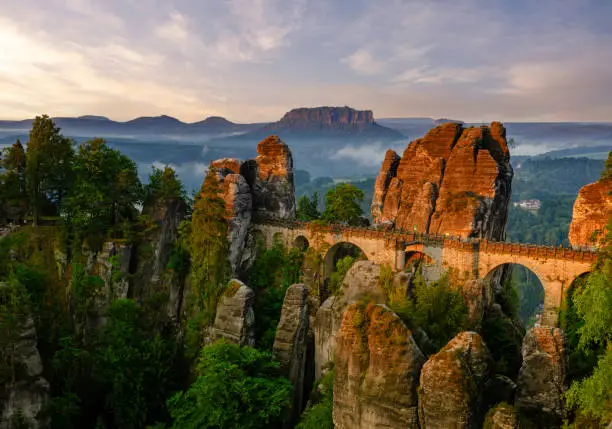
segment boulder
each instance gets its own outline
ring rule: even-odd
[[[485,419],[484,428],[489,429],[519,429],[519,424],[516,412],[514,408],[506,403],[500,403],[489,411]]]
[[[350,305],[344,313],[340,329],[336,341],[333,394],[333,419],[336,429],[412,428],[418,428],[417,395],[417,388],[420,371],[425,359],[409,331],[399,317],[384,305],[355,303]]]
[[[308,295],[308,290],[304,284],[297,284],[289,287],[286,292],[273,346],[273,355],[280,364],[281,373],[293,384],[293,398],[290,416],[285,423],[285,427],[292,427],[296,422],[301,412],[304,399],[304,390],[305,384],[306,360],[308,349],[308,342],[309,320],[307,299]]]
[[[523,363],[520,370],[517,383],[516,404],[521,411],[531,419],[546,427],[560,427],[564,411],[563,395],[565,391],[566,358],[565,353],[565,337],[562,329],[550,327],[536,327],[529,330],[525,336],[522,349]]]
[[[219,339],[223,338],[230,342],[243,346],[249,346],[253,347],[255,344],[255,337],[254,328],[255,318],[253,308],[255,296],[253,290],[237,279],[231,279],[224,293],[219,302],[214,323],[210,333],[210,341],[214,342]]]
[[[419,391],[419,416],[421,427],[425,429],[466,428],[480,428],[483,420],[483,395],[484,387],[491,375],[492,359],[488,350],[481,337],[476,332],[461,332],[436,354],[430,357],[424,365],[421,372]]]
[[[500,240],[504,235],[512,176],[508,149],[505,136],[505,129],[501,123],[494,122],[489,126],[464,128],[462,124],[445,123],[430,130],[425,136],[410,143],[399,160],[393,151],[387,153],[376,183],[371,209],[374,222],[379,224],[385,221],[393,222],[396,228],[426,233],[459,235],[463,237],[477,237]]]
[[[594,183],[589,184],[581,188],[579,192],[573,208],[572,221],[570,225],[569,239],[572,246],[579,246],[596,247],[600,246],[605,236],[604,230],[612,214],[612,178],[602,179]]]

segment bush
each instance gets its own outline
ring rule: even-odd
[[[273,361],[270,354],[248,347],[243,347],[221,340],[202,349],[197,369],[197,378],[187,391],[178,393],[167,402],[173,421],[173,428],[179,429],[234,428],[253,429],[274,427],[279,422],[291,401],[291,383],[279,374],[279,364]]]
[[[467,322],[468,310],[461,294],[450,287],[448,276],[444,275],[439,281],[427,284],[418,272],[414,281],[413,297],[389,304],[391,308],[410,328],[419,327],[425,331],[436,348],[439,349],[457,334],[467,328]]]
[[[265,251],[257,257],[247,275],[248,279],[247,284],[256,292],[255,309],[255,330],[258,349],[272,349],[278,323],[280,319],[282,306],[287,288],[292,285],[299,282],[302,272],[303,251],[297,249],[285,250],[281,245],[277,245]]]
[[[314,398],[311,398],[313,405],[306,409],[302,415],[300,421],[295,429],[333,429],[334,427],[332,416],[333,406],[333,392],[334,372],[330,371],[322,378],[319,384],[322,386],[322,393],[317,398],[318,386],[315,387]]]

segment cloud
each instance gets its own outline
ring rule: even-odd
[[[177,44],[184,43],[187,39],[189,34],[186,19],[181,13],[174,11],[170,14],[169,20],[165,22],[156,28],[155,27],[155,32],[160,38],[165,39]]]
[[[372,75],[379,74],[383,69],[383,64],[373,58],[372,54],[367,49],[359,49],[352,54],[342,59],[341,58],[341,63],[345,64],[357,73],[365,75]]]
[[[354,162],[361,166],[368,167],[380,167],[384,158],[386,152],[390,145],[378,142],[376,143],[359,146],[353,145],[347,145],[340,149],[330,156],[331,159],[336,160],[349,161]],[[392,148],[397,150],[405,148],[406,143],[402,143],[402,145],[395,145],[398,147]]]
[[[374,110],[376,116],[449,116],[469,121],[492,120],[609,120],[612,115],[612,37],[609,30],[612,2],[543,1],[509,3],[503,0],[412,1],[388,0],[383,8],[376,2],[309,0],[237,0],[219,1],[155,0],[131,1],[109,0],[21,0],[3,8],[0,20],[0,118],[22,118],[45,112],[56,115],[100,114],[124,121],[136,116],[167,114],[192,122],[208,115],[222,115],[241,122],[277,120],[284,112],[296,106],[345,105]]]

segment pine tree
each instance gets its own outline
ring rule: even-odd
[[[217,302],[228,279],[229,271],[229,244],[227,236],[228,232],[228,216],[224,200],[221,195],[220,181],[214,168],[210,168],[195,201],[192,219],[190,242],[192,275],[191,280],[192,288],[197,301],[198,310],[203,311],[204,319],[211,323],[214,316]]]
[[[44,202],[48,200],[59,205],[70,187],[72,175],[72,160],[74,153],[71,140],[62,136],[59,129],[47,115],[35,117],[32,125],[27,146],[27,161],[25,169],[26,184],[33,214],[33,224],[37,225]]]

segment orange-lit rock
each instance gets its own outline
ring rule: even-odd
[[[410,142],[399,162],[388,152],[377,180],[372,206],[372,214],[375,224],[387,219],[394,222],[396,228],[422,232],[502,239],[504,235],[512,174],[504,126],[494,121],[490,126],[464,128],[461,124],[447,123],[432,129],[423,138]],[[397,162],[397,169],[389,168]]]
[[[574,246],[598,246],[605,235],[603,232],[612,214],[612,178],[600,180],[582,187],[574,204],[573,210],[572,221],[570,226],[569,237],[570,243]]]
[[[371,303],[367,305],[357,303],[350,305],[344,313],[340,330],[338,334],[335,356],[333,421],[337,429],[412,428],[418,428],[417,397],[417,389],[419,373],[425,359],[415,342],[411,333],[397,315],[384,306]]]
[[[565,391],[566,358],[565,353],[565,337],[562,329],[550,327],[536,327],[529,330],[525,336],[522,347],[523,363],[519,373],[515,402],[524,415],[528,416],[542,427],[560,427],[564,413],[563,395]]]
[[[490,376],[492,363],[492,359],[481,337],[476,332],[461,332],[436,354],[430,357],[424,365],[421,372],[419,391],[419,416],[421,428],[433,429],[460,428],[468,429],[481,427],[483,417],[482,413],[483,395],[484,387]]]
[[[295,203],[293,169],[293,160],[290,148],[277,136],[273,135],[268,137],[260,142],[257,147],[258,156],[253,160],[246,161],[241,167],[241,173],[246,179],[250,187],[253,198],[253,214],[256,219],[295,219]]]

